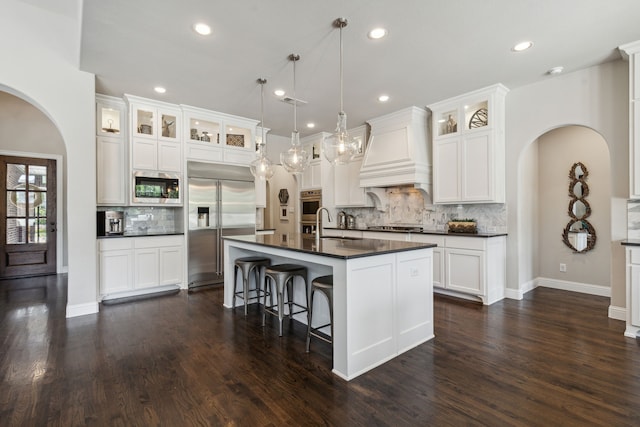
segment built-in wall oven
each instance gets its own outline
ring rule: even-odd
[[[316,228],[316,212],[322,205],[322,194],[321,190],[308,190],[300,192],[301,214],[300,232],[303,239],[308,239],[315,238]]]
[[[132,204],[142,204],[146,205],[153,204],[182,204],[182,199],[180,189],[180,175],[176,174],[161,172],[137,171],[133,173],[132,194]]]

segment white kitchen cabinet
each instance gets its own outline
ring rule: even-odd
[[[182,110],[177,106],[157,101],[126,95],[125,98],[129,105],[130,114],[131,170],[146,170],[181,173],[182,169]]]
[[[471,237],[444,235],[434,235],[410,233],[411,241],[434,243],[438,245],[434,250],[434,288],[437,292],[462,297],[471,296],[480,299],[486,306],[504,298],[506,282],[506,236],[486,237]]]
[[[631,337],[637,337],[640,332],[640,247],[636,246],[627,246],[626,251],[626,262],[627,266],[626,279],[627,320],[625,335]]]
[[[126,148],[124,138],[97,137],[97,144],[96,149],[97,163],[96,167],[97,173],[97,206],[111,205],[124,206],[126,203],[126,176],[128,175],[125,170],[126,160]]]
[[[640,199],[640,41],[624,45],[619,48],[624,58],[629,60],[629,101],[630,105],[629,128],[629,183],[630,199]]]
[[[219,163],[243,165],[249,165],[255,158],[255,134],[258,121],[241,117],[190,106],[183,105],[182,108],[185,127],[183,134],[187,159]]]
[[[123,101],[119,99],[98,94],[96,98],[96,174],[97,194],[96,203],[100,206],[111,205],[122,206],[126,204],[126,193],[127,185],[126,180],[127,174],[127,147],[125,137],[125,113],[126,107]]]
[[[321,189],[322,183],[322,166],[320,160],[313,160],[309,165],[302,173],[301,176],[300,187],[298,188],[302,191],[304,190],[317,189]]]
[[[334,197],[336,207],[373,207],[374,203],[370,196],[368,196],[365,187],[360,187],[360,170],[362,163],[362,156],[358,156],[346,165],[334,165]]]
[[[498,84],[480,90],[430,105],[432,113],[433,148],[433,193],[434,203],[505,203],[505,144],[504,133],[505,99],[508,89],[502,85]]]
[[[103,239],[98,241],[99,253],[99,269],[100,291],[101,295],[106,295],[133,290],[133,242],[127,239]]]
[[[134,254],[134,288],[138,289],[156,286],[160,285],[159,276],[159,248],[144,248],[142,249],[135,249]]]
[[[131,129],[132,137],[168,141],[177,143],[181,142],[181,110],[176,106],[152,100],[148,100],[127,95],[127,99],[130,103],[131,119]]]
[[[477,295],[482,295],[486,292],[484,288],[485,284],[483,279],[484,275],[484,252],[477,250],[457,249],[453,248],[451,249],[445,249],[445,275],[446,279],[444,287],[453,291],[462,292]]]
[[[184,236],[154,236],[152,237],[129,237],[102,239],[98,240],[99,254],[99,263],[100,293],[103,299],[137,295],[165,290],[171,287],[175,288],[182,285],[184,276]]]
[[[182,283],[183,276],[183,246],[171,246],[169,247],[161,247],[159,250],[159,275],[160,273],[159,282],[160,285],[169,285]]]

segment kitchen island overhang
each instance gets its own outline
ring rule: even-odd
[[[436,244],[369,239],[359,239],[323,238],[317,248],[314,242],[297,235],[288,235],[284,240],[281,234],[255,236],[229,236],[224,239],[225,266],[224,305],[228,308],[233,307],[234,289],[234,260],[239,257],[259,255],[271,258],[273,264],[282,263],[298,263],[308,267],[308,284],[316,277],[329,274],[334,276],[333,318],[334,324],[333,351],[333,372],[346,380],[350,380],[412,348],[433,338],[433,258],[432,249]],[[324,316],[328,321],[328,309],[323,305],[314,305],[314,318]],[[304,293],[298,285],[293,299],[305,301]],[[306,324],[306,315],[300,314],[295,319]]]

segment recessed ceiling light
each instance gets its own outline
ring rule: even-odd
[[[524,41],[522,42],[521,42],[512,47],[512,50],[516,52],[520,52],[528,49],[532,47],[533,46],[533,42],[529,41]]]
[[[548,70],[548,74],[553,75],[559,74],[563,72],[564,71],[564,67],[560,66],[556,66],[558,67],[554,67]]]
[[[160,94],[164,94],[166,91],[165,87],[157,86],[155,88],[154,86],[154,91]]]
[[[310,129],[315,127],[315,124],[311,122],[307,123],[307,128],[311,128]]]
[[[378,97],[378,101],[383,102],[387,102],[389,100],[389,96],[387,95],[381,95]]]
[[[283,96],[285,95],[285,91],[281,89],[276,89],[274,92],[275,95],[278,96]]]
[[[196,23],[193,27],[196,32],[201,35],[207,35],[211,34],[211,28],[209,25],[202,23]]]
[[[368,36],[371,39],[379,39],[385,37],[387,34],[387,30],[384,28],[376,28],[369,31]]]

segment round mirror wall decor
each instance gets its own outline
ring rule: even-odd
[[[590,250],[595,246],[596,238],[596,231],[587,219],[591,214],[591,208],[586,198],[589,194],[589,190],[586,180],[588,176],[588,171],[585,165],[580,162],[576,162],[571,168],[569,174],[569,195],[570,199],[568,207],[568,214],[570,219],[562,234],[564,243],[576,253],[584,253]]]

